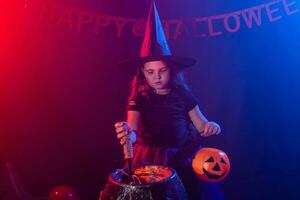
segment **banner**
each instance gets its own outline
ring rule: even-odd
[[[193,18],[189,19],[162,19],[163,26],[168,40],[174,40],[185,37],[202,38],[219,36],[228,33],[232,33],[240,31],[242,27],[250,29],[260,26],[265,23],[270,23],[278,21],[300,12],[295,1],[285,0],[276,0],[270,2],[224,14]],[[119,16],[105,15],[81,10],[56,3],[48,3],[43,5],[42,13],[42,17],[50,20],[55,24],[65,26],[70,29],[80,31],[87,31],[96,34],[98,34],[105,29],[111,29],[118,38],[122,37],[125,33],[129,33],[136,37],[141,37],[144,35],[146,20],[145,18],[136,19],[132,18],[127,18]]]

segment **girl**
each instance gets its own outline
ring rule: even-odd
[[[196,176],[193,171],[191,162],[195,154],[200,149],[199,139],[199,135],[204,137],[220,134],[221,130],[219,124],[207,120],[205,116],[201,113],[197,100],[191,93],[183,79],[182,70],[187,67],[194,65],[196,61],[192,58],[173,56],[168,46],[155,3],[153,1],[149,12],[144,39],[140,54],[140,57],[128,60],[120,64],[119,68],[129,71],[136,70],[136,74],[132,82],[131,94],[129,98],[127,110],[127,121],[119,122],[115,123],[116,132],[122,146],[129,139],[131,143],[135,143],[133,154],[133,167],[137,167],[148,164],[169,166],[175,169],[183,183],[191,200],[198,199],[223,199],[221,190],[215,185],[201,182]]]
[[[132,82],[131,94],[129,98],[127,112],[127,122],[117,122],[115,125],[117,136],[123,145],[128,136],[134,145],[134,151],[133,166],[138,167],[146,164],[163,165],[169,166],[175,169],[182,180],[191,199],[200,199],[202,194],[202,199],[221,199],[222,194],[216,190],[215,185],[201,183],[196,177],[192,169],[191,164],[192,158],[200,147],[198,134],[205,137],[220,134],[221,130],[219,124],[207,120],[205,116],[201,113],[197,100],[191,93],[183,80],[180,68],[170,61],[160,59],[145,62],[139,69]]]

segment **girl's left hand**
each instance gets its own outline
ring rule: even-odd
[[[221,130],[220,126],[215,122],[207,122],[204,127],[204,130],[201,134],[201,136],[207,137],[212,135],[216,135],[220,134]]]

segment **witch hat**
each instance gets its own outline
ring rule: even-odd
[[[145,63],[151,61],[159,60],[163,60],[170,64],[174,65],[180,70],[193,65],[197,62],[195,59],[187,57],[176,56],[172,55],[168,45],[160,18],[154,1],[152,1],[148,16],[144,38],[140,53],[140,57],[135,58],[124,61],[118,64],[118,68],[122,70],[131,71],[136,71],[137,67],[141,66]]]

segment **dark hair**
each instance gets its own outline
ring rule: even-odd
[[[143,70],[143,65],[137,68],[137,72],[133,79],[131,83],[131,90],[130,95],[128,101],[132,101],[135,100],[138,94],[148,97],[151,92],[153,92],[152,88],[151,87],[147,82],[144,75]],[[166,63],[170,70],[170,80],[171,88],[182,87],[185,89],[189,90],[189,89],[184,79],[184,76],[182,72],[175,63],[165,61],[161,60]]]

